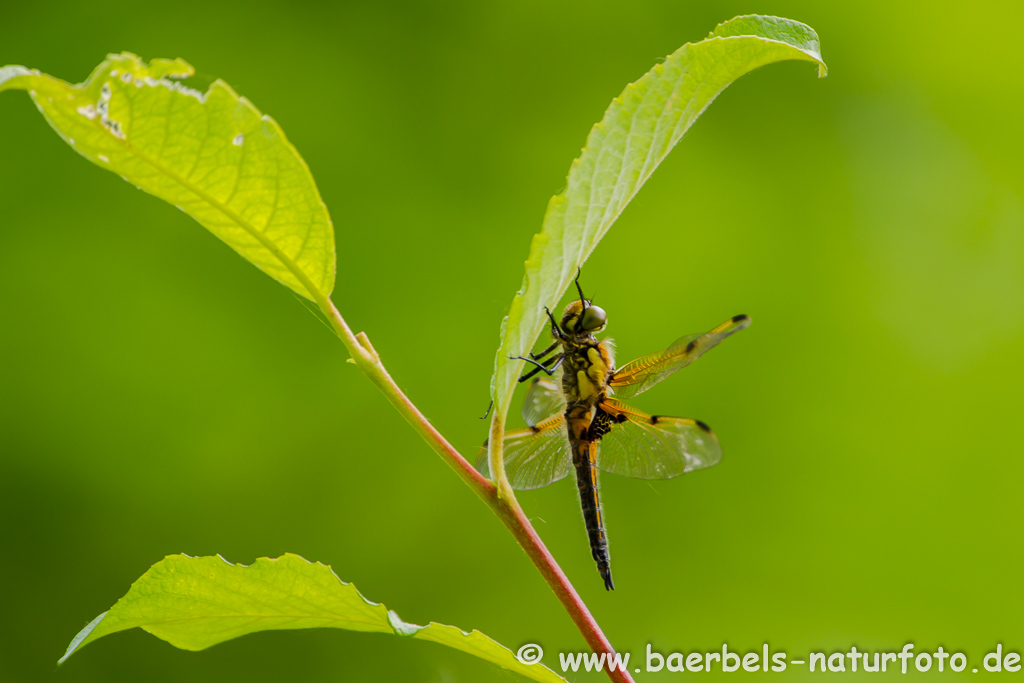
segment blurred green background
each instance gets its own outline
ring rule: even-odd
[[[816,28],[832,75],[820,82],[806,62],[771,66],[742,79],[714,103],[635,200],[583,270],[586,289],[605,308],[623,361],[744,312],[754,325],[636,403],[646,410],[701,418],[717,429],[727,455],[716,468],[656,484],[608,476],[601,480],[617,590],[606,594],[591,559],[573,485],[567,481],[520,497],[540,532],[619,650],[756,649],[765,641],[796,658],[810,651],[899,648],[965,650],[974,667],[991,647],[1023,648],[1022,607],[1020,386],[1024,376],[1024,54],[1020,3],[739,1],[351,3],[182,1],[174,4],[17,3],[5,5],[0,30],[0,63],[25,64],[77,83],[111,50],[186,59],[206,78],[221,77],[279,121],[311,167],[336,224],[339,271],[334,299],[355,330],[366,330],[399,384],[453,443],[472,454],[485,436],[484,410],[501,316],[520,283],[529,243],[589,129],[613,97],[665,55],[736,14],[755,12],[795,18]],[[182,214],[80,158],[51,131],[23,93],[0,96],[0,587],[0,681],[350,680],[451,682],[514,679],[491,665],[432,644],[337,631],[263,633],[190,654],[136,630],[90,646],[58,671],[54,664],[73,635],[164,554],[219,554],[238,563],[291,551],[324,563],[411,622],[435,620],[481,630],[513,648],[536,641],[550,654],[584,648],[583,640],[511,537],[350,364],[340,343],[291,295]],[[806,667],[792,666],[782,677],[806,677]]]

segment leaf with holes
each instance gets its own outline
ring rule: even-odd
[[[261,558],[249,566],[230,563],[220,557],[169,556],[151,567],[110,610],[90,622],[72,641],[60,663],[87,644],[106,635],[136,627],[141,628],[179,648],[198,651],[231,639],[258,631],[327,628],[390,634],[438,643],[472,655],[542,683],[565,683],[563,679],[545,666],[524,664],[508,649],[478,631],[465,632],[455,627],[432,622],[424,627],[405,622],[383,605],[366,600],[352,584],[342,582],[329,566],[308,561],[298,555],[288,554],[275,559]]]
[[[550,200],[540,233],[534,237],[526,265],[525,279],[503,322],[492,382],[492,393],[499,415],[506,415],[522,365],[508,357],[524,355],[532,349],[547,320],[543,307],[554,308],[581,266],[645,181],[714,98],[739,77],[761,66],[785,60],[802,60],[817,63],[820,77],[826,74],[816,33],[806,25],[786,19],[753,15],[737,17],[718,26],[705,41],[684,45],[614,98],[601,121],[592,128],[580,157],[570,166],[566,191]]]
[[[264,115],[222,81],[215,81],[205,93],[184,86],[180,79],[194,74],[191,66],[180,60],[155,59],[149,65],[133,54],[109,55],[81,85],[71,85],[46,74],[16,66],[0,67],[0,90],[25,89],[48,122],[68,144],[89,160],[117,174],[147,192],[178,206],[259,268],[303,296],[314,299],[331,293],[336,273],[333,226],[308,167],[273,119]]]

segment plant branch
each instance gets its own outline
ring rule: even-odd
[[[534,564],[595,653],[614,654],[614,650],[582,600],[541,539],[520,506],[506,477],[502,461],[504,415],[497,410],[492,421],[489,454],[492,472],[497,472],[497,485],[486,479],[440,434],[394,382],[365,333],[354,334],[332,301],[314,287],[307,288],[348,350],[355,364],[378,388],[413,428],[498,517],[510,532]],[[608,669],[607,673],[615,683],[634,683],[629,672]]]

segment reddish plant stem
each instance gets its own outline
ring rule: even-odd
[[[569,580],[545,546],[508,487],[498,487],[479,473],[433,426],[396,384],[384,367],[379,356],[364,333],[354,334],[330,299],[325,296],[316,296],[317,302],[348,349],[353,361],[427,443],[498,517],[520,545],[534,564],[595,653],[614,654],[614,650]],[[617,683],[634,683],[628,672],[605,669],[610,678]]]
[[[497,506],[492,507],[533,562],[586,640],[591,649],[596,653],[606,653],[610,656],[616,654],[614,649],[567,577],[543,543],[516,500],[509,501],[499,497]],[[611,680],[621,683],[634,683],[628,671],[613,670],[609,667],[606,671]]]

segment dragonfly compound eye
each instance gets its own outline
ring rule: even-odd
[[[583,315],[581,323],[583,329],[589,331],[593,331],[601,328],[605,326],[607,317],[605,311],[599,307],[591,305],[586,310]]]

